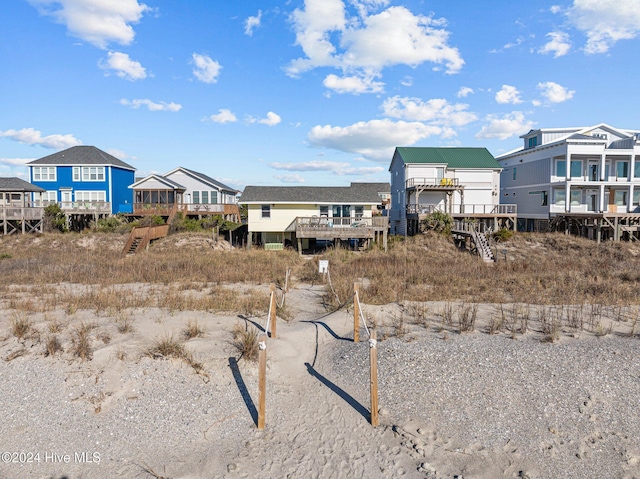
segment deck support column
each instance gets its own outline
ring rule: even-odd
[[[247,241],[247,250],[251,250],[252,242],[252,232],[248,232]]]

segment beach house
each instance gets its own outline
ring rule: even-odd
[[[319,242],[355,241],[359,244],[381,239],[386,246],[388,224],[387,217],[383,215],[385,199],[389,194],[389,185],[385,183],[351,183],[350,186],[337,187],[285,186],[246,186],[239,200],[240,204],[247,205],[248,221],[248,244],[261,245],[268,249],[280,249],[289,245],[297,247],[300,252],[313,248]]]
[[[27,163],[30,182],[45,191],[33,193],[33,200],[36,205],[43,206],[53,203],[58,203],[66,214],[81,214],[86,213],[99,214],[132,213],[132,194],[128,187],[134,180],[135,168],[112,155],[92,146],[76,146]]]
[[[500,202],[517,204],[519,229],[530,231],[538,231],[560,226],[566,229],[600,239],[604,236],[619,240],[622,236],[637,235],[640,216],[640,131],[616,128],[603,123],[594,126],[567,128],[544,128],[532,130],[520,137],[524,141],[520,147],[496,158],[502,169],[500,184]]]
[[[433,212],[444,212],[456,219],[474,219],[485,223],[493,229],[505,228],[513,228],[515,220],[515,205],[501,205],[499,196],[501,167],[488,150],[482,148],[396,147],[389,169],[391,177],[391,188],[390,229],[392,234],[412,235],[418,232],[419,222]]]

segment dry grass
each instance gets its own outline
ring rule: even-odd
[[[151,346],[144,351],[144,355],[154,359],[167,359],[171,358],[181,360],[193,368],[196,373],[200,374],[204,374],[204,365],[200,362],[196,360],[192,352],[189,351],[181,340],[175,338],[171,335],[166,335],[154,340]]]
[[[46,341],[45,356],[55,357],[56,353],[63,350],[63,349],[58,337],[54,334],[48,337]]]
[[[250,362],[254,362],[257,361],[259,352],[258,331],[254,328],[250,328],[240,323],[237,323],[232,330],[233,339],[232,344],[236,349],[240,355],[240,358]]]
[[[199,337],[204,337],[206,331],[199,325],[197,320],[189,321],[186,327],[182,333],[183,337],[187,340]]]
[[[83,322],[73,330],[71,339],[72,343],[72,352],[74,356],[79,358],[83,361],[88,359],[92,359],[93,350],[91,344],[91,338],[90,334],[91,330],[95,328],[95,325]]]
[[[128,258],[117,256],[127,237],[116,234],[71,234],[15,235],[5,238],[0,246],[0,252],[6,259],[0,260],[0,272],[3,278],[4,307],[27,314],[62,309],[71,316],[84,309],[112,315],[137,308],[158,307],[174,311],[195,310],[215,312],[239,312],[246,315],[264,314],[269,306],[268,293],[263,290],[241,292],[225,284],[284,284],[289,267],[294,281],[317,283],[324,279],[317,271],[317,262],[300,258],[294,251],[268,252],[257,250],[211,251],[207,235],[179,234],[160,240],[144,253]],[[477,258],[458,251],[449,238],[430,234],[392,242],[388,253],[375,249],[365,252],[331,249],[320,258],[330,260],[331,289],[327,288],[326,303],[337,307],[349,302],[353,296],[353,282],[367,279],[359,294],[363,303],[380,304],[430,301],[503,304],[594,305],[579,312],[573,310],[562,318],[574,330],[606,331],[608,327],[602,325],[602,306],[640,305],[640,247],[634,243],[597,243],[585,239],[556,234],[518,234],[500,246],[507,250],[507,260],[489,266]],[[528,330],[527,314],[506,311],[503,317],[494,318],[490,330],[495,333],[504,327],[521,334]],[[450,327],[453,321],[453,311],[442,311],[442,326]],[[427,325],[426,312],[408,312],[415,320]],[[158,291],[148,288],[142,294],[136,284],[157,285]],[[179,244],[187,239],[190,245],[187,249]],[[66,289],[50,285],[70,284]],[[627,320],[621,315],[615,322]]]
[[[32,329],[32,324],[30,319],[24,315],[17,314],[11,319],[10,328],[11,332],[15,337],[19,339],[23,339],[27,337],[30,333]]]

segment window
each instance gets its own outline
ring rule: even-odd
[[[537,140],[538,140],[537,136],[528,139],[528,147],[531,148],[537,146]]]
[[[554,193],[554,202],[556,206],[565,206],[566,198],[566,194],[565,190],[555,190]]]
[[[571,160],[571,171],[570,169],[571,177],[573,178],[582,176],[582,161],[578,160]]]
[[[566,177],[566,161],[564,160],[557,160],[556,163],[556,176],[559,177]]]
[[[104,202],[106,197],[106,191],[75,191],[75,201],[96,202]]]
[[[514,166],[513,169],[512,179],[515,181],[516,180],[517,172],[517,167]]]
[[[57,203],[57,191],[47,191],[42,193],[42,197],[43,205],[44,206]]]
[[[262,205],[261,208],[262,218],[270,218],[270,205]]]
[[[328,215],[329,207],[326,205],[321,205],[319,210],[320,212],[320,216],[328,217]]]
[[[636,189],[635,191],[634,189],[633,196],[632,200],[633,202],[633,206],[639,206],[640,204],[640,189]]]
[[[202,191],[201,194],[201,200],[202,204],[208,204],[209,202],[209,192],[207,191]]]
[[[548,206],[548,191],[542,191],[541,194],[541,206]]]
[[[640,158],[638,158],[635,163],[634,168],[634,177],[636,178],[640,178]]]
[[[572,190],[571,193],[571,205],[573,206],[577,206],[581,205],[582,199],[582,190]]]
[[[619,178],[628,178],[628,169],[629,165],[628,161],[618,161],[616,164],[616,176]]]
[[[627,204],[627,194],[628,192],[624,190],[615,190],[614,198],[614,202],[616,206],[626,206]]]
[[[86,182],[93,181],[104,181],[105,177],[105,167],[73,167],[73,181],[79,181],[81,180]]]
[[[218,199],[217,194],[218,192],[214,190],[210,192],[211,194],[210,198],[211,200],[211,204],[218,204]]]
[[[200,204],[200,192],[198,191],[194,191],[192,192],[193,204]]]
[[[56,181],[56,167],[32,167],[32,175],[34,181]]]
[[[359,219],[363,217],[364,209],[364,207],[362,206],[356,206],[355,209],[355,215],[356,219]]]

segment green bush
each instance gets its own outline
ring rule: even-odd
[[[47,231],[57,231],[64,232],[68,231],[68,227],[65,215],[60,207],[57,203],[55,204],[50,204],[44,208],[44,229]]]
[[[437,211],[436,210],[421,221],[422,231],[433,231],[441,233],[447,235],[451,233],[453,222],[453,218],[449,215],[445,213]]]
[[[111,232],[124,233],[131,230],[133,226],[132,223],[129,223],[126,217],[120,214],[116,215],[98,219],[96,226],[96,230],[100,232]]]
[[[515,232],[511,230],[505,228],[501,228],[503,229],[498,230],[492,234],[493,239],[497,242],[505,242],[510,240],[514,236]]]

